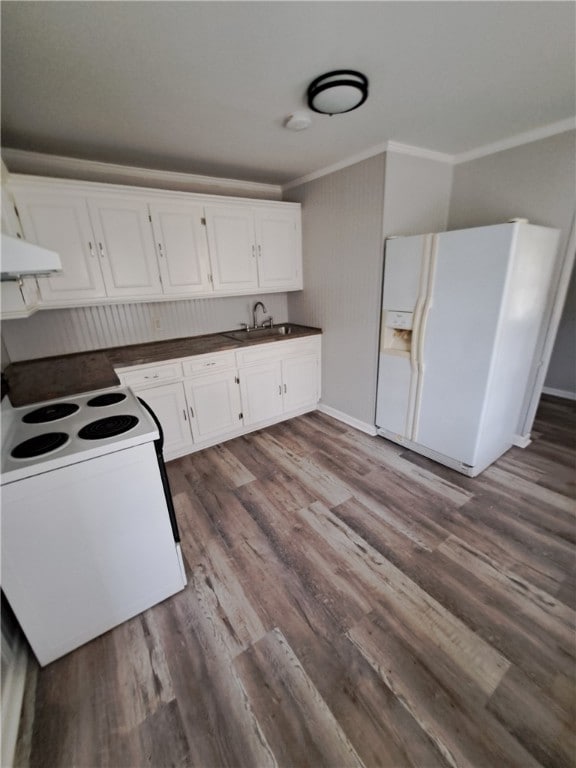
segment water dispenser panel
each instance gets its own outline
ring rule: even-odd
[[[403,330],[412,330],[413,314],[412,312],[393,311],[389,310],[386,314],[386,326],[392,328]]]

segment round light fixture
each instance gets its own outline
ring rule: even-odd
[[[352,70],[337,70],[325,74],[315,79],[308,88],[308,106],[315,112],[331,115],[352,111],[362,105],[368,97],[368,80],[366,76],[359,72]]]

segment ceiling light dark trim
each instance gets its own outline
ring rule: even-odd
[[[353,70],[336,70],[324,74],[316,78],[309,86],[307,92],[309,108],[317,113],[326,114],[341,114],[355,110],[365,102],[368,96],[368,78],[360,72]],[[337,110],[330,112],[316,106],[314,102],[317,96],[327,90],[343,86],[356,88],[359,92],[359,101],[355,104],[347,109]]]

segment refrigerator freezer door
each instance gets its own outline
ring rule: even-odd
[[[376,425],[404,437],[410,436],[418,373],[412,348],[413,336],[417,331],[417,325],[423,302],[431,235],[409,237],[394,238],[387,241],[385,261],[376,417]]]
[[[382,309],[387,310],[395,310],[409,312],[413,312],[420,292],[420,286],[422,263],[431,235],[420,235],[409,237],[394,238],[387,240],[386,245],[384,276],[383,298]]]
[[[413,441],[469,465],[475,465],[478,439],[504,294],[511,261],[511,250],[515,229],[511,224],[442,233],[436,236],[435,249],[432,256],[428,298],[421,324],[419,344],[420,376],[416,401]]]

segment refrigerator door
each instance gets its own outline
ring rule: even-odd
[[[422,319],[416,354],[420,371],[412,436],[413,441],[471,466],[476,463],[478,440],[504,295],[510,270],[512,245],[515,232],[513,224],[493,226],[436,234],[431,260],[428,295]]]
[[[412,348],[412,341],[417,328],[423,302],[431,235],[389,239],[386,244],[379,361],[376,419],[376,425],[404,437],[410,434],[418,374]]]

